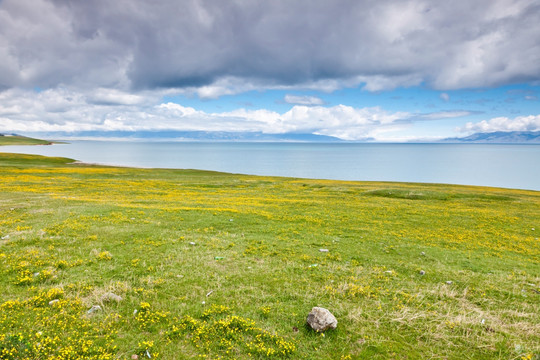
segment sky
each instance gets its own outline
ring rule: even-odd
[[[337,137],[344,140],[405,141],[467,136],[475,132],[540,131],[540,1],[536,0],[264,0],[0,0],[0,133],[16,133],[35,136],[83,134],[92,131],[207,131],[317,134]]]

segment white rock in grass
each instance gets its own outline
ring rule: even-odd
[[[307,322],[311,327],[314,331],[321,332],[325,331],[328,329],[335,329],[337,326],[337,320],[332,313],[328,310],[324,308],[320,307],[313,307],[311,311],[307,317]]]
[[[102,310],[101,306],[97,305],[93,305],[87,312],[87,314],[93,314]]]
[[[329,250],[327,249],[319,249],[320,252],[329,252]]]

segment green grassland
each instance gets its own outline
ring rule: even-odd
[[[131,359],[135,354],[140,359],[540,359],[540,192],[431,184],[350,182],[250,176],[201,171],[117,168],[75,164],[69,159],[0,153],[0,359]],[[327,307],[338,319],[338,329],[319,334],[306,327],[306,316],[313,306]]]
[[[37,139],[21,136],[0,136],[0,146],[5,145],[48,145],[53,144],[49,141],[45,140]]]

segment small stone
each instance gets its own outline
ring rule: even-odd
[[[446,281],[446,284],[450,285],[454,283],[451,281]]]
[[[207,303],[204,301],[202,301],[202,304],[205,305]]]
[[[418,273],[421,275],[425,275],[425,271],[423,270],[422,270]]]
[[[197,244],[194,242],[189,242],[189,244],[193,246]]]
[[[56,299],[49,301],[48,305],[49,304],[51,306],[52,306],[60,301],[58,300],[60,299]]]
[[[329,250],[327,249],[319,249],[320,252],[329,252]]]
[[[120,302],[123,300],[122,297],[119,296],[111,292],[107,292],[109,293],[105,293],[101,298],[101,301],[104,302],[112,302],[110,301]]]
[[[424,256],[426,255],[425,252],[421,252],[421,255]]]
[[[138,311],[136,308],[133,312],[134,317],[138,312]]]
[[[387,271],[385,271],[385,273],[390,274],[394,273],[390,270]]]
[[[93,314],[102,310],[101,306],[97,305],[93,305],[87,312],[87,314]]]
[[[337,326],[337,320],[332,313],[328,310],[324,308],[320,307],[313,307],[311,311],[307,317],[307,322],[314,331],[320,332],[325,331],[328,329],[335,329]]]

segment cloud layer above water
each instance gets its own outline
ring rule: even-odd
[[[0,0],[0,131],[19,132],[106,130],[157,130],[260,131],[268,133],[301,132],[335,136],[350,140],[374,137],[399,129],[414,121],[428,121],[468,116],[469,111],[438,111],[419,113],[385,109],[380,106],[353,106],[326,103],[319,94],[345,88],[359,88],[365,91],[378,92],[404,87],[419,86],[435,90],[442,101],[449,104],[452,91],[469,88],[486,88],[519,83],[540,84],[540,2],[533,0],[480,0],[451,2],[434,0],[296,0],[251,1],[237,0],[115,0]],[[267,89],[289,92],[279,100],[291,108],[280,112],[266,108],[213,112],[161,101],[166,95],[177,94],[208,99]],[[459,129],[465,132],[508,129],[539,129],[538,116],[513,118],[503,117],[465,125]],[[309,89],[309,95],[297,93]]]

